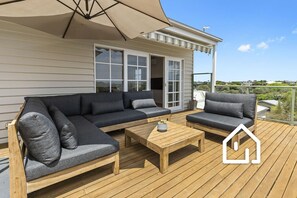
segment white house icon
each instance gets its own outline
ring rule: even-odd
[[[256,159],[251,161],[252,164],[259,164],[261,156],[260,155],[261,151],[260,140],[249,130],[242,124],[240,124],[232,133],[223,140],[223,163],[226,164],[248,164],[249,162],[249,154],[250,156],[249,150],[247,147],[245,150],[245,156],[244,160],[228,160],[227,157],[227,144],[235,135],[243,130],[245,132],[255,141],[256,145]],[[237,151],[238,149],[238,142],[235,142],[234,145],[234,150]]]

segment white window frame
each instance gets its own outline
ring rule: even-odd
[[[138,90],[138,82],[144,82],[146,81],[146,91],[150,90],[150,71],[151,73],[150,60],[149,61],[150,56],[149,53],[141,52],[142,51],[129,50],[125,50],[124,60],[126,69],[126,74],[125,85],[126,85],[124,90],[127,91],[128,91],[128,82],[137,82],[137,92]],[[147,62],[147,66],[136,66],[138,69],[138,67],[142,67],[147,69],[147,73],[146,80],[130,80],[128,78],[128,66],[129,68],[128,59],[128,55],[146,57]]]
[[[95,44],[94,45],[94,50],[93,48],[94,58],[94,92],[96,92],[97,85],[96,84],[97,79],[96,74],[96,48],[103,48],[107,49],[118,50],[123,51],[123,75],[123,91],[126,92],[128,91],[128,55],[130,55],[143,56],[147,58],[147,89],[145,90],[150,90],[150,71],[151,73],[150,58],[149,60],[150,55],[149,53],[140,51],[133,50],[122,48],[107,45]],[[111,90],[111,85],[110,88]]]

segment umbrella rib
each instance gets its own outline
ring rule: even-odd
[[[126,38],[123,34],[115,24],[108,14],[106,13],[100,4],[97,0],[95,0],[98,5],[102,10],[111,22],[120,34],[124,39],[126,42],[127,40]]]
[[[84,15],[84,12],[82,10],[79,5],[81,1],[82,0],[79,0],[79,2],[77,4],[75,0],[72,1],[77,5],[75,6],[77,6],[75,10],[76,10],[76,11],[78,14],[77,9],[79,9],[80,10],[83,15]],[[84,16],[84,17],[85,17],[86,16]]]
[[[131,9],[132,9],[141,13],[157,20],[170,26],[171,26],[171,24],[158,18],[144,12],[140,10],[126,4],[122,2],[115,0],[117,2],[125,6],[130,8]]]
[[[78,4],[72,15],[68,23],[64,33],[63,36],[64,39],[67,33],[69,28],[74,16],[77,12]],[[81,1],[82,0],[79,0],[79,4]]]
[[[91,14],[95,1],[93,0],[89,13],[91,16]]]
[[[108,7],[103,10],[102,10],[95,14],[90,17],[92,18],[97,17],[103,15],[101,14],[105,14],[105,10],[106,11],[111,8],[120,3],[118,3],[118,2]]]
[[[59,0],[57,0],[57,1],[68,8],[74,12],[75,12],[81,16],[85,18],[85,16],[78,12],[76,12],[76,10],[72,8],[63,2],[62,2]]]

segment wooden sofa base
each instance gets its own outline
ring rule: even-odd
[[[186,125],[189,127],[201,130],[205,132],[211,133],[214,134],[221,136],[226,137],[230,134],[230,131],[227,131],[204,125],[187,121]],[[236,135],[231,139],[231,148],[234,149],[234,142],[238,142],[238,145],[240,145],[240,140],[248,135],[246,133],[242,131]],[[248,129],[256,135],[256,125],[252,125],[252,126],[248,128]]]
[[[123,129],[131,127],[140,125],[145,124],[152,122],[154,122],[162,120],[168,120],[168,122],[171,118],[171,114],[166,115],[160,116],[144,119],[131,122],[128,122],[120,124],[105,127],[99,128],[104,132],[109,132]]]

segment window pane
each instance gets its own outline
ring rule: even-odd
[[[168,107],[173,107],[173,104],[172,103],[168,103]]]
[[[109,49],[100,48],[96,48],[96,62],[100,62],[109,63],[110,61]]]
[[[128,91],[137,91],[137,82],[130,82],[132,81],[128,82]]]
[[[141,66],[147,66],[147,59],[148,58],[139,56],[138,59],[138,65]]]
[[[146,81],[144,82],[139,82],[138,85],[138,91],[143,91],[147,90],[147,82]]]
[[[123,52],[118,50],[111,50],[111,63],[123,64]]]
[[[173,100],[173,94],[168,94],[168,102],[172,102]]]
[[[174,67],[174,62],[173,61],[169,61],[169,70],[173,69]]]
[[[138,73],[137,68],[138,67],[130,67],[129,65],[128,70],[128,79],[131,80],[137,80]]]
[[[169,92],[173,92],[173,82],[168,82],[168,86],[169,86],[168,90]]]
[[[114,92],[118,92],[123,91],[123,81],[111,81],[111,91]]]
[[[175,91],[178,92],[180,88],[180,83],[179,82],[175,82]]]
[[[132,55],[128,55],[128,65],[137,65],[137,56]]]
[[[174,68],[176,69],[180,69],[180,62],[176,61],[174,61]]]
[[[96,92],[110,92],[110,82],[108,81],[96,81]]]
[[[139,67],[138,70],[138,80],[147,80],[147,69],[142,67]]]
[[[175,80],[180,80],[180,71],[179,70],[175,70],[175,71],[174,75],[176,76],[174,76]]]
[[[169,80],[174,80],[174,70],[170,70],[169,73]]]
[[[123,79],[123,66],[119,65],[111,65],[111,79]]]
[[[110,71],[109,64],[101,64],[97,63],[96,66],[96,79],[110,79]]]
[[[179,94],[177,92],[175,95],[175,101],[179,101]]]

